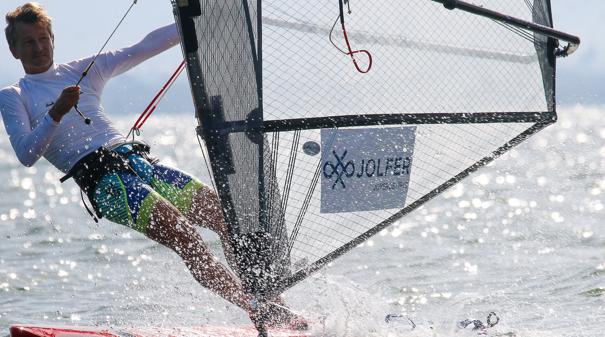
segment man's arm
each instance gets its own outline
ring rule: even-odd
[[[63,92],[49,112],[44,117],[35,129],[32,129],[27,110],[21,99],[17,88],[6,88],[0,92],[0,110],[6,130],[13,148],[19,161],[26,166],[32,166],[45,152],[50,144],[62,117],[76,104],[79,97],[79,87],[68,87]]]
[[[116,76],[125,72],[148,59],[159,54],[176,45],[180,42],[178,32],[175,24],[171,24],[152,31],[139,42],[129,47],[113,51],[102,53],[97,59],[89,75],[91,84],[95,89],[101,90],[106,82],[112,77]]]

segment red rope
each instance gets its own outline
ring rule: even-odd
[[[351,47],[347,33],[345,25],[344,20],[341,20],[342,28],[344,36],[345,41],[348,49],[348,53],[346,54],[350,55],[356,69],[361,73],[367,73],[371,70],[373,59],[372,61],[372,56],[370,52],[367,50],[353,50]],[[359,65],[354,55],[359,53],[363,53],[367,55],[369,62],[367,69],[363,70]]]
[[[143,125],[155,109],[168,90],[174,83],[185,67],[186,62],[184,59],[175,71],[161,89],[155,96],[149,104],[136,121],[131,129],[131,132],[138,132]]]
[[[372,69],[372,54],[368,51],[364,49],[358,50],[353,50],[349,41],[349,37],[347,33],[347,28],[345,24],[344,11],[344,5],[342,0],[339,1],[340,11],[340,22],[342,26],[342,32],[345,38],[345,42],[347,43],[347,48],[349,51],[348,53],[343,50],[347,55],[351,56],[351,58],[355,67],[360,73],[364,74],[368,72]],[[360,53],[366,54],[368,58],[368,68],[364,70],[360,67],[355,58],[355,54],[359,54]],[[344,1],[349,6],[350,6],[350,2]],[[349,14],[351,14],[351,7],[349,7]]]

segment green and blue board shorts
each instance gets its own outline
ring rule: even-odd
[[[93,193],[97,209],[102,216],[113,222],[128,226],[146,235],[154,206],[160,199],[165,199],[173,205],[184,214],[190,210],[195,194],[204,187],[202,182],[186,173],[174,168],[151,162],[138,153],[132,151],[132,144],[125,144],[117,147],[113,151],[127,156],[128,163],[133,171],[123,171],[109,172],[100,178]]]

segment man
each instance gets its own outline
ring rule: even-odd
[[[87,195],[97,215],[138,230],[153,240],[174,250],[183,260],[197,281],[248,312],[254,322],[261,316],[270,325],[293,325],[304,328],[305,322],[282,306],[270,303],[259,306],[252,297],[244,292],[238,279],[224,266],[214,258],[193,225],[200,224],[218,233],[229,260],[231,255],[227,237],[227,231],[217,196],[197,179],[179,170],[164,166],[148,157],[148,148],[139,144],[126,143],[124,136],[114,126],[102,108],[100,98],[107,80],[178,44],[180,39],[174,24],[154,30],[138,43],[126,48],[100,54],[84,78],[82,74],[92,62],[92,57],[58,65],[53,62],[54,38],[51,19],[38,3],[27,3],[6,14],[6,38],[12,55],[21,62],[25,75],[19,82],[0,91],[0,108],[7,133],[18,158],[23,165],[30,166],[43,157],[68,176],[73,178]],[[81,111],[93,123],[87,123],[73,110]],[[80,86],[73,85],[81,79]]]

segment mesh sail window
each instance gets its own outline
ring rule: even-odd
[[[413,210],[555,120],[555,40],[490,19],[460,11],[449,11],[436,1],[334,0],[283,1],[277,0],[185,0],[173,2],[183,44],[201,137],[209,155],[215,187],[220,197],[238,261],[238,272],[252,293],[282,291]],[[480,0],[474,4],[547,27],[552,27],[549,0]]]

